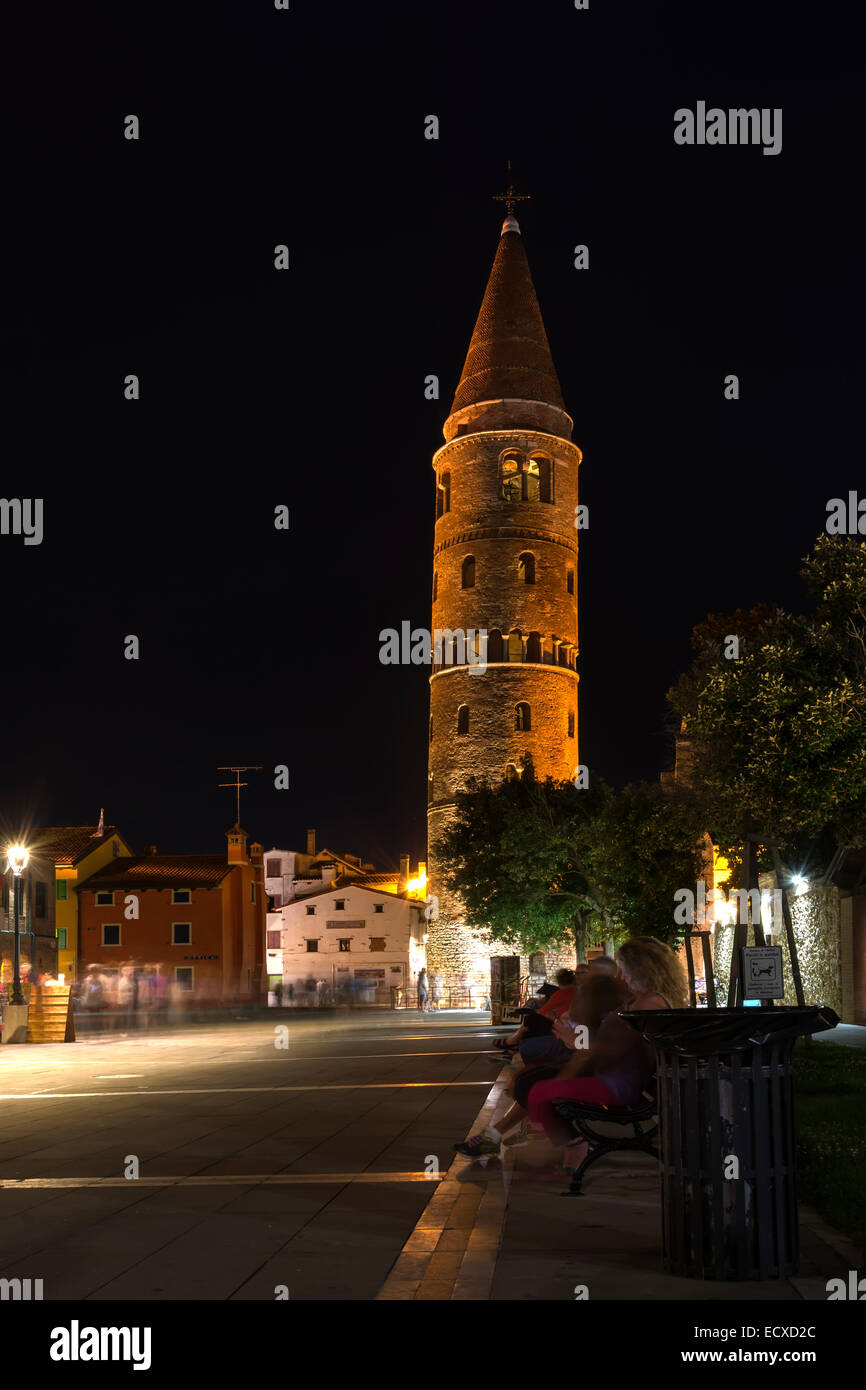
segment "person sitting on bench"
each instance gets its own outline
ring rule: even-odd
[[[514,1052],[526,1038],[550,1037],[552,1033],[552,1025],[556,1018],[567,1010],[571,1003],[578,983],[587,970],[587,966],[578,966],[575,972],[565,968],[556,972],[555,979],[557,987],[548,997],[540,1009],[527,1011],[520,1026],[514,1034],[504,1039],[497,1039],[494,1045],[498,1050]]]
[[[572,1099],[603,1106],[618,1107],[637,1106],[655,1066],[653,1048],[615,1011],[606,1016],[589,1051],[576,1051],[555,1079],[539,1080],[529,1089],[528,1108],[532,1129],[543,1130],[554,1143],[567,1146],[561,1162],[565,1168],[573,1167],[586,1140],[574,1140],[572,1130],[553,1108],[554,1100]],[[622,1012],[688,1006],[688,988],[684,969],[674,950],[655,938],[642,937],[629,939],[617,952],[618,969],[630,995]]]
[[[606,1016],[622,1005],[625,991],[621,981],[599,972],[590,972],[576,991],[567,1015],[563,1015],[554,1026],[571,1041],[562,1048],[566,1058],[572,1057],[575,1046],[582,1045],[590,1047]],[[526,1107],[529,1090],[538,1080],[556,1077],[560,1072],[561,1063],[526,1066],[515,1078],[510,1089],[513,1102],[501,1120],[466,1141],[454,1145],[457,1152],[470,1157],[487,1157],[498,1153],[503,1143],[522,1142],[525,1136],[522,1132],[508,1139],[504,1138],[514,1126],[527,1122]]]
[[[567,1026],[576,1019],[570,1008],[566,1011],[558,1013],[550,1029],[537,1029],[535,1034],[531,1033],[518,1044],[519,1055],[526,1066],[545,1065],[563,1065],[569,1060],[573,1045],[573,1037]],[[618,968],[615,960],[607,956],[599,956],[590,961],[589,966],[577,966],[577,988],[600,977],[617,980],[623,991],[622,1002],[627,998],[627,991],[618,978]],[[552,1015],[557,1007],[553,997],[550,1001]],[[557,993],[563,996],[574,992],[563,989]],[[545,1019],[545,1011],[541,1009],[539,1017]]]

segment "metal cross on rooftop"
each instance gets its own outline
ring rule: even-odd
[[[492,195],[493,200],[505,202],[507,214],[509,216],[513,215],[516,202],[529,200],[531,195],[523,194],[518,192],[514,183],[512,172],[512,164],[510,159],[508,160],[509,184],[505,194],[500,194]]]

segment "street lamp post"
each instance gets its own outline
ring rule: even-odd
[[[20,901],[21,877],[29,859],[29,852],[24,846],[17,845],[7,848],[7,865],[13,876],[14,931],[12,996],[10,1002],[12,1006],[23,1006],[25,1002],[21,988],[20,967]]]

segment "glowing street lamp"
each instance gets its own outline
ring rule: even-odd
[[[14,955],[12,996],[10,1001],[11,1005],[23,1005],[25,1001],[21,990],[20,967],[20,880],[29,860],[29,850],[21,845],[8,846],[6,852],[8,870],[13,874],[14,926]]]

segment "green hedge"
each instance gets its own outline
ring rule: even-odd
[[[794,1054],[798,1192],[800,1200],[816,1209],[828,1223],[866,1249],[866,1067],[866,1050],[816,1040],[810,1045],[799,1041]]]

